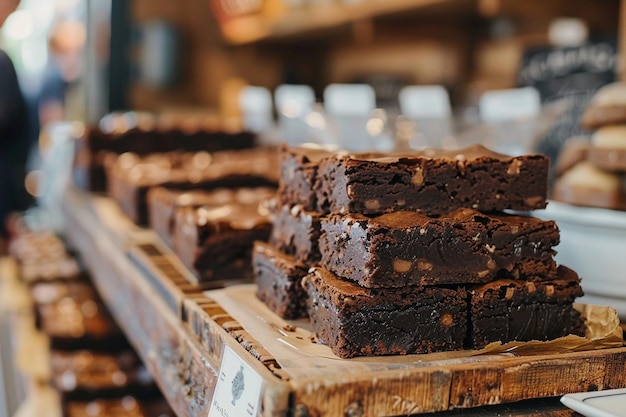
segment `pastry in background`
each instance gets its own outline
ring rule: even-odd
[[[590,145],[590,141],[588,137],[580,136],[576,136],[568,139],[562,148],[555,162],[554,169],[554,176],[559,177],[579,163],[587,159],[587,157]]]
[[[599,169],[587,160],[579,163],[555,180],[553,190],[552,197],[554,200],[580,206],[596,207],[619,210],[626,208],[623,187],[623,180],[620,175]]]
[[[626,124],[622,125],[612,125],[602,127],[595,131],[591,139],[591,144],[588,154],[588,160],[596,166],[609,171],[626,172]]]
[[[622,82],[616,82],[607,85],[599,89],[585,110],[582,117],[581,122],[582,127],[589,130],[594,130],[600,127],[615,124],[621,124],[626,122],[626,83]]]

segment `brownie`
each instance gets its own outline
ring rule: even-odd
[[[217,207],[226,204],[251,201],[255,203],[272,198],[275,194],[275,189],[269,187],[247,188],[249,187],[231,189],[223,188],[210,191],[198,190],[189,190],[189,191],[170,189],[163,187],[154,187],[148,191],[147,198],[148,202],[150,226],[168,246],[172,248],[172,230],[174,222],[174,213],[178,207],[189,207],[196,208],[205,205]]]
[[[359,356],[394,355],[457,350],[462,349],[467,330],[467,296],[465,290],[439,287],[405,287],[390,289],[368,289],[340,279],[330,271],[318,267],[312,269],[303,281],[307,292],[307,309],[313,328],[321,342],[327,344],[335,355],[344,358]]]
[[[626,95],[626,83],[622,82],[615,82],[606,85],[599,89],[594,96],[585,109],[581,118],[581,123],[582,127],[589,130],[593,130],[604,126],[622,124],[626,121],[626,101],[624,98]]]
[[[86,273],[74,258],[67,256],[63,256],[58,258],[49,260],[45,259],[39,261],[27,259],[20,264],[20,277],[26,284],[33,285],[38,283],[54,281],[74,281],[86,279]]]
[[[93,287],[83,282],[73,282],[67,283],[54,282],[38,284],[32,287],[32,294],[35,305],[36,320],[39,328],[49,336],[51,348],[56,349],[79,349],[110,350],[115,351],[127,347],[128,343],[103,303],[99,298]]]
[[[238,279],[252,279],[251,254],[254,240],[267,241],[271,230],[269,215],[260,204],[267,195],[259,192],[257,201],[253,199],[214,206],[203,206],[199,208],[183,207],[176,210],[173,234],[173,250],[196,277],[199,282],[205,282]]]
[[[560,265],[557,279],[549,282],[533,282],[513,280],[497,280],[469,290],[470,298],[470,332],[471,346],[477,350],[492,342],[526,341],[535,340],[545,341],[572,334],[583,336],[585,332],[584,322],[579,313],[573,307],[574,300],[583,295],[578,275],[566,267]]]
[[[101,353],[85,350],[59,351],[54,349],[51,354],[52,382],[65,400],[86,400],[101,397],[112,397],[132,393],[145,397],[154,396],[159,392],[153,380],[135,353],[129,350],[117,354]]]
[[[112,153],[118,155],[127,152],[131,152],[141,155],[177,151],[203,151],[210,152],[229,149],[244,149],[253,147],[256,141],[255,135],[249,132],[229,132],[221,130],[219,126],[208,126],[200,120],[190,120],[177,123],[160,123],[156,116],[126,113],[124,114],[110,114],[104,117],[100,126],[90,126],[82,136],[75,141],[74,164],[72,175],[74,184],[79,188],[99,192],[106,191],[107,185],[104,163],[107,154]]]
[[[292,147],[282,146],[280,153],[280,172],[278,194],[280,203],[284,205],[301,205],[304,210],[314,211],[316,207],[316,195],[314,189],[315,180],[319,163],[322,158],[332,155],[332,153],[321,148],[311,147]]]
[[[273,220],[272,230],[269,241],[274,246],[281,251],[289,255],[295,256],[298,260],[308,265],[312,265],[320,260],[319,243],[321,232],[321,213],[304,210],[303,206],[297,205],[291,206],[283,205],[276,213]]]
[[[283,319],[295,319],[307,317],[306,306],[306,293],[301,284],[303,277],[307,275],[307,269],[305,265],[294,257],[281,252],[265,242],[256,241],[254,245],[252,262],[257,289],[256,295],[274,312]]]
[[[185,153],[154,154],[143,157],[131,154],[124,154],[108,163],[109,194],[120,206],[123,212],[139,225],[148,225],[147,191],[152,187],[161,186],[172,189],[187,190],[195,189],[210,190],[218,188],[226,188],[268,186],[276,186],[278,179],[278,151],[273,148],[254,148],[254,149],[235,151],[221,151],[212,153],[202,152],[193,154]]]
[[[322,235],[319,243],[322,256],[321,265],[338,275],[368,288],[397,287],[408,285],[442,285],[487,282],[499,277],[546,279],[555,278],[557,269],[553,247],[559,243],[559,231],[554,221],[545,221],[537,218],[503,214],[483,214],[473,209],[463,208],[438,217],[429,217],[417,212],[394,212],[372,217],[354,213],[330,215],[321,219]]]
[[[552,192],[552,198],[557,201],[579,206],[594,207],[618,210],[626,209],[626,196],[623,184],[623,178],[618,173],[603,171],[588,161],[584,161],[579,163],[559,177],[555,179]]]
[[[126,395],[118,398],[100,398],[89,401],[70,401],[63,405],[64,417],[175,417],[176,415],[163,398],[149,399],[139,399],[130,395]]]
[[[446,213],[457,208],[467,207],[486,212],[510,209],[524,211],[545,208],[546,201],[549,159],[542,155],[507,156],[493,152],[480,145],[454,151],[434,150],[417,151],[403,154],[340,154],[322,159],[319,166],[316,184],[317,210],[324,212],[340,211],[367,214],[377,214],[399,210],[418,211],[431,215]]]
[[[40,231],[25,231],[19,234],[10,241],[8,249],[9,254],[20,263],[25,262],[30,262],[30,263],[55,260],[62,257],[67,257],[68,253],[64,243],[55,233],[49,230],[42,230]]]
[[[596,166],[602,169],[614,172],[618,172],[622,173],[626,172],[626,126],[622,125],[606,126],[599,129],[592,135],[591,141],[591,145],[588,151],[588,160]]]

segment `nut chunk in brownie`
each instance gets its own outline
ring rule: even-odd
[[[320,225],[321,214],[317,212],[307,211],[300,205],[288,206],[284,205],[276,213],[274,219],[270,239],[270,243],[278,249],[287,254],[295,256],[297,259],[308,264],[316,263],[320,259],[319,242],[321,232]]]
[[[323,158],[333,154],[328,151],[320,148],[304,147],[290,147],[282,146],[280,154],[280,171],[278,195],[281,203],[287,205],[292,205],[297,204],[302,205],[305,210],[311,211],[315,209],[315,198],[314,185],[319,162]]]
[[[455,350],[462,350],[467,329],[467,303],[465,290],[434,287],[406,287],[394,289],[367,289],[350,282],[341,280],[331,272],[321,268],[313,268],[303,281],[307,292],[307,309],[313,327],[320,341],[328,345],[336,356],[343,358],[363,356],[393,355]]]
[[[257,297],[279,316],[285,319],[294,319],[306,317],[306,293],[301,284],[302,278],[307,275],[307,268],[295,258],[280,252],[270,245],[264,242],[257,241],[254,245],[253,252],[253,266],[255,278],[257,285]]]
[[[559,243],[559,231],[554,221],[546,221],[535,218],[502,214],[483,214],[472,209],[465,208],[437,217],[429,217],[416,212],[395,212],[372,217],[352,213],[344,214],[335,213],[321,219],[323,233],[320,240],[321,264],[338,275],[356,282],[363,287],[398,287],[406,285],[439,285],[487,282],[500,277],[522,279],[531,276],[537,279],[555,278],[557,269],[553,247]]]
[[[528,155],[513,157],[493,152],[479,145],[467,148],[453,151],[431,150],[401,154],[341,154],[323,159],[320,163],[316,185],[317,209],[323,212],[353,212],[367,214],[376,214],[399,210],[418,211],[430,215],[446,213],[457,208],[468,207],[483,212],[511,209],[524,211],[546,207],[547,183],[549,159],[542,155]]]
[[[207,205],[197,208],[187,207],[179,208],[176,212],[173,233],[173,250],[196,277],[199,282],[203,282],[252,278],[251,255],[254,240],[267,241],[271,230],[271,224],[268,211],[262,203],[267,197],[267,193],[256,193],[257,198],[213,206]]]
[[[535,340],[543,341],[553,339],[571,334],[584,335],[585,329],[584,321],[573,306],[574,299],[583,295],[578,275],[574,271],[559,265],[558,278],[548,282],[537,282],[509,280],[498,280],[469,290],[470,296],[470,342],[473,348],[480,349],[492,342],[526,341]]]

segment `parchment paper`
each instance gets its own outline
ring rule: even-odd
[[[532,355],[561,354],[565,352],[621,347],[623,343],[622,331],[617,313],[613,308],[579,304],[575,305],[587,322],[587,336],[581,337],[572,335],[546,342],[533,342],[493,343],[482,350],[469,350],[428,354],[421,354],[354,358],[350,359],[342,359],[335,356],[327,346],[317,343],[308,320],[284,321],[267,308],[255,295],[256,285],[248,284],[207,291],[206,295],[220,304],[222,308],[273,355],[287,377],[295,378],[340,375],[435,366],[443,366],[458,363],[486,362],[494,360],[494,355],[500,358],[515,355]]]

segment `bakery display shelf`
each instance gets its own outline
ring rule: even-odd
[[[224,349],[229,348],[261,378],[260,416],[388,416],[440,412],[444,415],[457,415],[458,409],[479,407],[467,412],[483,415],[503,411],[511,415],[531,415],[538,406],[542,415],[572,415],[554,398],[565,393],[626,387],[626,347],[564,353],[500,354],[470,355],[466,352],[350,359],[343,360],[333,356],[328,347],[315,343],[306,320],[285,322],[272,313],[256,297],[254,284],[244,284],[206,291],[185,282],[184,269],[151,231],[124,224],[123,216],[109,199],[70,191],[64,200],[63,207],[68,242],[80,251],[93,276],[96,287],[179,416],[207,416],[220,372],[220,363]]]
[[[78,251],[90,271],[95,286],[116,320],[156,381],[178,417],[207,416],[219,369],[219,354],[207,355],[203,348],[181,325],[180,308],[183,301],[193,299],[200,294],[200,289],[176,280],[176,274],[174,278],[160,276],[158,282],[150,274],[150,268],[173,264],[147,265],[148,269],[139,268],[130,252],[146,253],[147,241],[158,245],[156,237],[151,231],[142,230],[129,223],[111,200],[69,190],[64,199],[62,210],[66,226],[64,235],[69,245]],[[266,379],[274,378],[262,364],[251,361],[251,366]],[[233,340],[229,345],[238,355],[247,356],[246,350]],[[148,251],[147,255],[153,255],[155,251]]]
[[[317,4],[300,6],[274,12],[263,12],[256,14],[235,17],[220,23],[223,35],[228,42],[235,45],[249,43],[269,39],[285,39],[289,37],[337,27],[365,19],[411,11],[426,11],[430,8],[440,6],[446,7],[467,6],[468,2],[456,0],[366,0],[354,2],[321,2]]]

